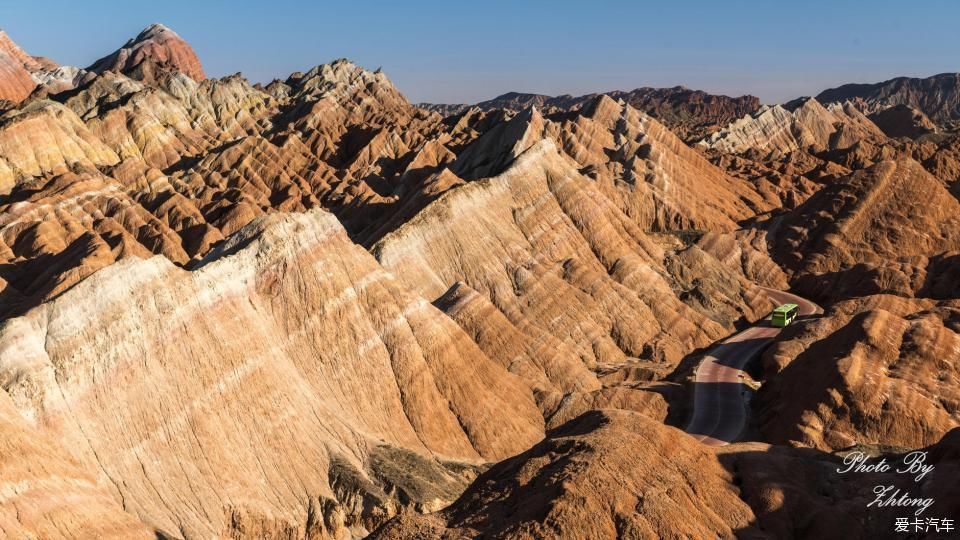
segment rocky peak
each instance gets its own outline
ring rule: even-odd
[[[30,75],[29,66],[33,66],[37,62],[28,55],[8,37],[6,33],[0,30],[0,100],[7,100],[17,103],[23,100],[29,95],[36,85]]]
[[[88,69],[98,73],[109,71],[129,72],[149,61],[174,71],[183,72],[195,80],[200,81],[206,78],[200,60],[190,45],[172,30],[161,24],[152,24],[146,28],[116,51],[92,64]]]
[[[540,112],[534,105],[516,115],[508,121],[498,125],[486,133],[464,151],[453,165],[453,170],[460,176],[467,179],[477,179],[501,173],[522,154],[544,138],[546,127],[545,120]]]
[[[134,42],[140,42],[156,38],[164,34],[170,34],[179,39],[179,35],[174,32],[173,30],[161,23],[153,23],[140,32]]]
[[[397,98],[406,101],[396,89],[384,73],[380,69],[373,71],[364,68],[345,58],[341,58],[326,64],[317,65],[304,74],[294,73],[285,83],[292,88],[291,94],[298,96],[312,96],[323,97],[329,95],[336,97],[343,97],[366,91],[375,94],[393,94]]]
[[[812,147],[819,150],[848,148],[860,140],[881,141],[886,137],[871,121],[850,104],[838,103],[825,107],[815,98],[803,97],[781,105],[765,106],[751,115],[745,116],[700,142],[700,146],[723,152],[738,153],[754,150],[780,155]]]
[[[914,78],[900,77],[873,84],[848,84],[822,91],[816,98],[825,103],[855,100],[860,104],[862,110],[869,115],[896,105],[907,105],[921,111],[941,127],[947,127],[960,122],[960,73],[943,73],[925,78]]]
[[[619,119],[623,112],[625,104],[621,98],[616,100],[605,94],[599,94],[593,101],[589,102],[583,106],[582,111],[583,115],[596,121],[604,125],[612,125]]]
[[[6,54],[21,64],[26,69],[31,72],[42,69],[44,66],[40,59],[34,57],[28,54],[22,49],[0,28],[0,53]]]

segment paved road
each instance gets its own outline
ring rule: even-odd
[[[738,438],[747,424],[748,407],[744,400],[744,391],[747,387],[741,381],[742,368],[770,342],[782,329],[770,326],[768,321],[762,320],[755,325],[729,338],[712,349],[703,359],[696,370],[693,414],[685,430],[703,443],[716,446],[726,445]],[[777,304],[796,303],[802,316],[822,313],[822,309],[815,303],[787,292],[763,288]]]

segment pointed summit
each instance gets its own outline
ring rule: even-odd
[[[4,31],[0,30],[0,100],[7,100],[19,103],[28,96],[36,85],[30,74],[28,66],[32,62],[37,62],[28,55],[8,37]]]
[[[140,41],[154,37],[162,33],[169,33],[179,38],[179,36],[172,29],[161,23],[153,23],[145,28],[138,36],[135,41]]]
[[[22,49],[0,28],[0,53],[5,53],[23,66],[27,70],[31,72],[44,68],[42,64],[37,58],[31,56]]]
[[[523,153],[544,138],[546,128],[543,116],[536,106],[532,105],[518,113],[508,121],[498,125],[476,140],[462,152],[452,167],[453,171],[464,179],[472,180],[496,175],[501,173]]]
[[[99,60],[87,69],[99,73],[107,71],[129,72],[143,64],[149,62],[174,70],[179,71],[198,81],[206,78],[200,61],[191,46],[172,30],[162,24],[156,23],[147,27],[117,51]]]

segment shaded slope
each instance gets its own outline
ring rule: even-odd
[[[551,432],[548,438],[531,449],[490,469],[452,506],[439,513],[423,517],[408,515],[395,519],[372,535],[377,539],[474,537],[479,534],[501,538],[663,538],[672,536],[734,538],[734,531],[747,527],[754,517],[749,507],[739,499],[727,473],[709,450],[677,431],[625,411],[592,411]]]
[[[960,73],[943,73],[925,78],[916,78],[900,77],[873,84],[849,84],[823,91],[816,98],[823,103],[857,100],[867,112],[878,112],[893,106],[906,105],[920,110],[934,121],[943,125],[950,125],[960,120]]]
[[[960,202],[947,191],[940,181],[928,173],[914,160],[885,161],[863,171],[859,171],[822,190],[792,212],[774,221],[770,227],[773,244],[772,252],[776,258],[804,279],[811,293],[821,279],[839,279],[838,272],[856,271],[859,275],[865,275],[865,267],[881,268],[895,262],[916,262],[918,257],[935,255],[960,249]],[[830,291],[821,289],[817,294],[822,296]]]

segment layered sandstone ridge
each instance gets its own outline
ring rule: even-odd
[[[824,300],[879,293],[890,293],[904,296],[925,295],[943,298],[955,295],[941,276],[956,267],[955,256],[960,247],[960,202],[934,177],[914,160],[884,161],[868,169],[857,172],[822,190],[791,213],[775,220],[770,226],[772,255],[794,273],[794,284],[805,293]]]
[[[620,100],[660,121],[685,140],[697,140],[721,128],[734,120],[754,112],[761,107],[759,99],[751,95],[736,97],[710,94],[699,90],[694,90],[681,86],[669,88],[639,88],[629,91],[616,91],[578,96],[563,95],[559,96],[510,92],[489,100],[478,103],[472,106],[485,111],[500,110],[522,111],[531,107],[536,107],[550,114],[577,111],[603,95],[615,100]],[[460,114],[471,107],[467,105],[419,104],[424,108],[446,115]]]
[[[877,523],[862,513],[872,484],[823,480],[849,445],[953,448],[957,415],[960,141],[909,109],[883,109],[867,118],[861,102],[824,105],[810,98],[757,111],[752,101],[715,99],[683,89],[584,96],[570,102],[514,95],[497,107],[470,107],[445,117],[411,105],[385,75],[341,59],[259,86],[238,75],[207,80],[193,50],[169,29],[156,24],[87,71],[36,59],[0,38],[0,59],[28,74],[34,86],[24,101],[0,106],[0,443],[2,534],[75,537],[221,537],[346,538],[363,536],[398,515],[380,534],[415,537],[475,535],[597,537],[686,535],[696,537],[878,536]],[[713,452],[661,423],[682,421],[690,388],[683,383],[706,348],[764,317],[774,305],[757,283],[822,300],[828,313],[786,329],[764,358],[754,436],[782,445],[748,444]],[[483,468],[497,464],[455,502]],[[937,480],[921,490],[946,495]],[[683,142],[713,132],[694,149]]]
[[[87,276],[123,256],[161,254],[180,266],[194,266],[212,248],[258,216],[278,211],[299,212],[320,206],[336,214],[354,240],[369,245],[398,227],[445,192],[470,181],[500,174],[523,152],[548,139],[574,160],[568,164],[596,181],[599,195],[612,203],[600,211],[619,211],[642,232],[734,230],[739,222],[780,204],[764,183],[752,184],[725,175],[649,116],[602,95],[580,113],[549,119],[533,108],[515,115],[468,111],[451,123],[411,106],[385,76],[339,60],[257,89],[238,76],[198,83],[178,72],[142,81],[108,70],[71,91],[42,98],[6,115],[0,134],[9,144],[0,149],[0,183],[8,195],[0,204],[4,212],[0,310],[17,314],[63,291]],[[711,317],[726,325],[755,308],[745,308],[742,300],[722,301],[711,307]],[[668,355],[675,359],[685,346]]]
[[[581,167],[579,172],[597,181],[602,192],[645,231],[713,230],[728,231],[736,229],[739,222],[778,205],[780,201],[760,193],[763,187],[730,177],[684,143],[658,121],[622,102],[600,95],[575,113],[546,115],[534,107],[510,117],[508,121],[495,125],[461,152],[452,168],[461,178],[474,179],[492,176],[502,171],[522,153],[539,140],[550,139]],[[468,111],[463,117],[478,113]]]
[[[628,105],[600,95],[577,115],[557,117],[559,143],[566,153],[579,163],[586,175],[598,181],[601,190],[645,230],[664,231],[730,231],[738,228],[739,222],[780,204],[778,200],[762,195],[762,187],[730,177],[685,144],[660,122]]]
[[[190,45],[172,30],[161,24],[152,24],[145,29],[115,52],[93,63],[87,70],[98,73],[106,71],[128,72],[137,68],[148,61],[182,72],[196,81],[201,81],[206,78],[200,61]]]
[[[155,529],[189,537],[255,533],[255,527],[335,537],[372,528],[406,505],[433,510],[452,500],[471,478],[472,464],[504,458],[529,447],[543,436],[543,419],[526,384],[489,359],[457,325],[421,298],[408,292],[364,250],[351,242],[333,215],[320,210],[256,220],[189,272],[175,267],[166,258],[126,259],[86,279],[56,299],[6,323],[0,331],[0,376],[7,397],[36,430],[58,443],[127,510]]]
[[[58,101],[38,100],[6,114],[0,122],[0,185],[7,196],[0,203],[4,211],[3,283],[6,312],[21,310],[57,293],[124,254],[162,254],[181,266],[196,262],[216,244],[258,216],[275,211],[302,211],[318,205],[333,209],[354,231],[370,221],[369,212],[380,211],[390,202],[370,187],[377,172],[355,161],[344,164],[341,152],[333,143],[349,144],[348,134],[387,116],[387,106],[404,106],[395,90],[382,96],[381,106],[345,119],[350,101],[370,100],[367,84],[356,85],[353,78],[364,71],[343,61],[333,69],[299,81],[298,97],[282,104],[237,76],[197,83],[180,74],[164,79],[163,88],[108,71]],[[275,117],[288,118],[295,111],[303,129],[266,137]],[[403,171],[398,164],[388,174],[399,176]]]
[[[936,122],[945,126],[955,126],[960,119],[960,73],[944,73],[925,78],[916,78],[900,77],[874,84],[849,84],[823,91],[816,98],[824,103],[850,101],[856,101],[865,112],[874,113],[896,106],[905,105],[919,110]]]
[[[81,538],[156,539],[155,533],[134,516],[123,511],[121,504],[115,500],[106,486],[98,483],[95,472],[85,468],[55,439],[37,430],[26,421],[5,392],[0,391],[0,494],[0,535],[6,538]]]
[[[665,250],[613,204],[593,182],[578,173],[576,163],[562,154],[551,140],[543,140],[522,153],[503,174],[451,190],[372,248],[377,260],[425,298],[438,298],[460,281],[484,295],[520,329],[531,326],[571,348],[587,367],[622,366],[638,359],[675,364],[683,355],[724,335],[731,322],[741,317],[754,320],[770,305],[764,294],[740,277],[725,271],[720,263],[694,246],[681,250]],[[703,295],[717,301],[708,305],[686,305],[674,291],[687,288],[693,298]]]
[[[885,137],[882,131],[851,104],[838,104],[825,107],[813,98],[806,98],[784,105],[765,106],[751,115],[743,117],[698,143],[708,148],[729,153],[741,153],[751,149],[766,153],[783,154],[812,147],[818,150],[845,149],[861,141],[882,141]]]
[[[767,351],[762,359],[767,380],[756,401],[762,429],[769,442],[798,444],[825,449],[845,449],[857,444],[865,445],[882,444],[913,448],[931,445],[960,424],[960,304],[955,300],[942,301],[916,300],[884,295],[878,295],[840,302],[822,319],[803,326]]]

